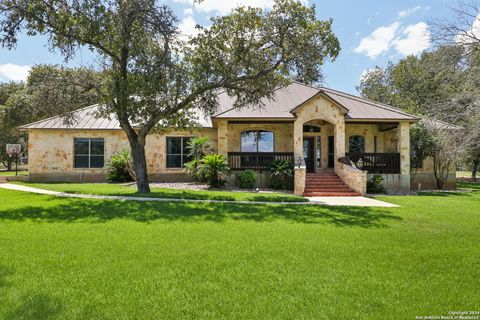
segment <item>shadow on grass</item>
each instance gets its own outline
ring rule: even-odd
[[[48,319],[54,319],[58,318],[62,309],[60,302],[54,299],[43,293],[30,293],[24,295],[20,297],[20,304],[8,312],[7,311],[6,319],[23,319],[27,320]]]
[[[298,223],[317,224],[326,223],[338,226],[377,227],[386,227],[388,221],[398,221],[402,219],[384,208],[352,207],[305,205],[264,205],[225,203],[197,203],[175,202],[145,202],[83,199],[61,199],[50,197],[43,204],[38,206],[31,205],[10,209],[0,210],[0,220],[23,220],[72,222],[79,221],[105,222],[114,219],[128,219],[141,222],[148,222],[157,220],[201,222],[223,222],[227,220],[241,221],[266,222],[277,220],[283,220]]]

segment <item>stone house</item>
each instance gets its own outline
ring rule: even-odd
[[[354,195],[365,194],[367,179],[377,173],[384,177],[384,184],[389,192],[406,192],[421,185],[425,188],[434,187],[435,181],[430,161],[424,164],[411,180],[409,126],[420,119],[401,110],[369,100],[327,88],[317,88],[295,82],[276,91],[273,99],[264,99],[262,106],[249,106],[239,109],[233,107],[234,100],[225,93],[219,93],[219,111],[213,116],[198,119],[199,126],[188,131],[168,130],[162,133],[151,134],[147,137],[146,148],[147,165],[152,181],[181,181],[187,179],[183,171],[183,164],[188,161],[186,143],[191,137],[208,136],[216,151],[226,157],[232,170],[229,181],[233,184],[238,173],[246,169],[252,169],[258,172],[258,186],[266,186],[269,175],[268,171],[273,160],[286,160],[295,164],[295,193],[310,195]],[[76,111],[74,123],[67,124],[61,116],[50,118],[23,126],[22,130],[28,131],[29,179],[35,181],[95,182],[105,181],[104,164],[114,154],[129,148],[127,139],[115,118],[100,118],[95,115],[96,105]],[[446,185],[453,188],[455,174]]]

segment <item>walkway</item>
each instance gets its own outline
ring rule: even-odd
[[[148,201],[171,202],[189,202],[212,203],[225,203],[248,204],[277,204],[300,205],[321,205],[344,206],[384,207],[397,207],[399,206],[370,198],[360,197],[309,197],[310,202],[271,202],[249,201],[234,201],[212,200],[177,199],[165,198],[144,197],[124,196],[93,195],[89,194],[78,194],[66,193],[42,189],[21,185],[6,183],[0,184],[0,188],[11,190],[20,191],[53,196],[73,198],[92,199],[120,200],[137,201]]]

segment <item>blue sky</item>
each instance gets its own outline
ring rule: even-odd
[[[335,62],[326,64],[323,69],[325,74],[325,86],[352,93],[357,93],[355,88],[359,83],[361,75],[367,70],[376,66],[386,66],[389,60],[395,62],[409,54],[418,54],[422,51],[431,47],[431,37],[428,25],[432,19],[447,18],[449,14],[449,6],[453,0],[365,0],[361,1],[331,0],[308,0],[308,5],[315,4],[318,18],[325,19],[330,17],[334,19],[334,31],[340,41],[342,49],[340,56]],[[25,78],[30,67],[35,64],[48,63],[61,64],[63,60],[60,54],[50,52],[46,46],[46,38],[41,36],[33,37],[22,36],[15,50],[0,49],[0,81],[21,80]],[[195,24],[208,26],[210,17],[226,13],[237,4],[261,6],[265,8],[271,7],[273,0],[206,0],[200,5],[192,6],[193,0],[169,0],[178,16],[181,30],[188,34],[193,33]],[[94,58],[88,50],[82,49],[70,65],[90,65]]]

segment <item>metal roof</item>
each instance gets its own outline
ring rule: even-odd
[[[305,102],[309,99],[318,94],[318,89],[300,84],[293,83],[287,86],[277,89],[271,99],[263,98],[259,105],[248,105],[241,108],[234,108],[235,99],[229,96],[224,92],[219,95],[219,108],[220,112],[213,116],[216,118],[295,118],[294,114],[291,113],[291,110]]]
[[[420,119],[399,109],[383,104],[364,98],[352,95],[328,88],[320,88],[319,90],[343,107],[347,109],[346,119],[363,120],[408,120],[415,121]]]
[[[322,87],[317,88],[297,82],[293,82],[287,86],[277,89],[271,99],[264,98],[259,105],[248,105],[241,108],[234,108],[235,99],[222,92],[218,96],[218,112],[210,118],[200,111],[194,113],[198,116],[193,120],[203,127],[212,127],[212,119],[243,119],[247,118],[270,119],[294,119],[296,109],[313,97],[319,94],[323,94],[335,102],[346,111],[346,120],[354,121],[358,120],[379,121],[393,120],[400,121],[416,121],[420,119],[396,108],[353,95]],[[114,115],[108,117],[99,117],[97,113],[100,105],[94,105],[73,112],[72,122],[67,124],[65,116],[58,116],[39,121],[20,127],[20,129],[101,129],[118,130],[122,128]]]
[[[216,118],[295,118],[294,114],[295,110],[308,100],[319,94],[323,94],[335,102],[346,110],[346,119],[359,120],[403,120],[416,121],[418,118],[403,111],[390,106],[375,102],[371,100],[323,87],[313,87],[297,82],[293,82],[287,86],[276,90],[272,99],[261,99],[261,106],[249,105],[239,109],[234,108],[234,98],[229,96],[225,93],[219,94],[219,109],[224,110],[213,117]]]
[[[20,130],[37,129],[64,129],[87,130],[121,130],[120,124],[115,115],[111,115],[110,117],[99,117],[98,113],[99,109],[99,105],[97,104],[74,111],[67,116],[63,115],[49,118],[35,122],[19,127]],[[198,116],[193,120],[203,127],[212,127],[211,119],[209,117],[205,117],[202,112],[195,112]],[[70,121],[65,121],[70,118]]]

